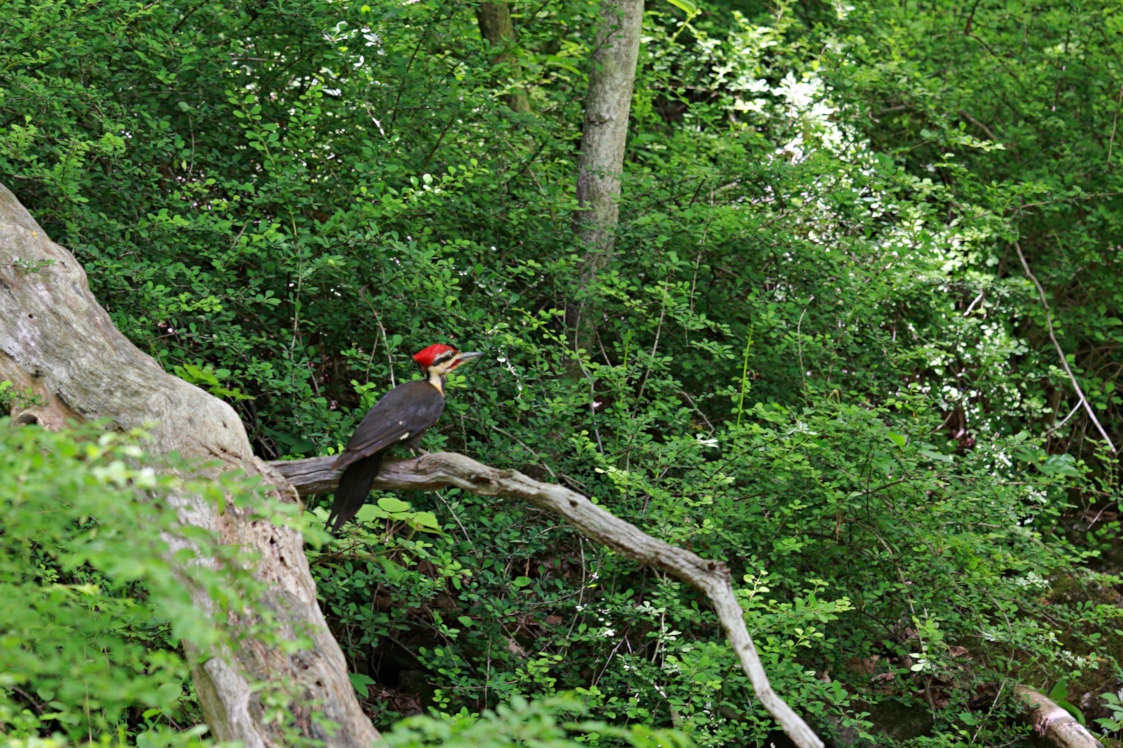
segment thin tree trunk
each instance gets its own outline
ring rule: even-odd
[[[152,451],[205,459],[217,464],[202,476],[238,468],[263,477],[283,500],[299,500],[287,482],[253,455],[241,421],[229,405],[161,369],[155,361],[132,345],[116,328],[90,292],[83,269],[67,250],[51,241],[7,187],[0,185],[0,380],[12,380],[17,391],[30,391],[39,396],[12,408],[16,423],[38,423],[49,428],[62,428],[68,420],[105,420],[122,430],[155,422],[146,429],[153,435]],[[289,653],[249,635],[230,648],[193,667],[194,684],[205,717],[215,739],[243,741],[246,747],[291,745],[280,725],[266,720],[259,686],[295,695],[293,714],[297,733],[330,746],[370,746],[379,736],[359,706],[347,674],[346,662],[321,615],[300,535],[229,507],[223,515],[201,497],[183,494],[170,496],[183,521],[215,532],[222,542],[240,545],[259,555],[252,573],[264,583],[264,603],[293,637],[310,636],[314,647]],[[204,589],[191,590],[199,608],[220,613]],[[340,726],[329,736],[312,712]]]
[[[516,55],[511,52],[510,48],[515,42],[515,33],[508,2],[481,2],[476,13],[481,36],[499,53],[493,58],[492,63],[506,68],[504,79],[520,77],[521,69]],[[527,113],[531,111],[528,94],[525,89],[519,87],[505,94],[503,98],[510,109],[519,113]]]
[[[642,0],[602,0],[585,107],[582,141],[578,163],[575,226],[578,240],[586,252],[576,290],[576,300],[567,307],[567,321],[580,346],[587,341],[578,328],[589,328],[590,319],[580,320],[583,293],[594,285],[598,273],[612,258],[618,219],[621,184],[630,106],[635,80],[644,5]]]
[[[643,12],[643,0],[603,0],[585,107],[583,134],[578,165],[577,192],[578,210],[576,221],[579,237],[590,252],[588,267],[593,274],[608,258],[612,250],[617,221],[627,129],[636,71]]]

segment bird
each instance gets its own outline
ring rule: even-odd
[[[404,383],[390,390],[368,411],[345,446],[332,465],[333,470],[342,471],[327,522],[327,529],[334,534],[355,516],[369,494],[371,486],[381,467],[386,449],[399,444],[414,447],[423,433],[438,420],[445,406],[444,388],[447,375],[456,368],[482,356],[481,352],[462,352],[449,345],[439,343],[428,346],[412,356],[426,377]]]

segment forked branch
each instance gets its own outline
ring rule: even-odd
[[[561,486],[536,481],[514,470],[499,470],[455,453],[431,453],[415,459],[386,463],[374,483],[376,489],[420,490],[454,486],[479,495],[516,499],[562,516],[584,535],[612,547],[629,558],[665,571],[701,591],[708,597],[742,666],[762,703],[796,745],[802,748],[821,748],[823,743],[799,716],[773,691],[743,619],[743,612],[735,596],[728,569],[723,563],[704,559],[695,554],[652,537],[593,503],[587,497]],[[332,457],[317,457],[300,460],[270,462],[271,466],[287,478],[302,496],[331,491],[339,476],[330,467]]]

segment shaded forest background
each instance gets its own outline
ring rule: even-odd
[[[1119,465],[1106,440],[1121,444],[1123,175],[1117,124],[1123,99],[1123,9],[1111,2],[752,3],[648,3],[614,250],[591,284],[581,276],[586,251],[573,234],[577,148],[598,3],[513,3],[515,37],[498,47],[481,38],[474,2],[7,2],[0,10],[0,179],[85,267],[93,290],[123,333],[167,368],[235,405],[260,456],[273,459],[334,452],[378,394],[413,374],[408,354],[439,340],[489,356],[451,384],[448,411],[424,443],[571,486],[655,535],[730,565],[775,689],[828,738],[905,745],[1003,745],[1023,734],[1010,686],[1023,682],[1069,704],[1108,739],[1120,737]],[[590,544],[540,512],[450,491],[373,500],[342,539],[309,548],[323,606],[378,729],[435,708],[448,735],[547,730],[549,719],[584,709],[602,725],[584,730],[586,744],[614,745],[613,725],[675,728],[699,745],[760,745],[773,730],[704,604],[683,586]],[[0,545],[12,589],[31,597],[47,582],[92,624],[65,636],[88,645],[63,654],[90,665],[83,690],[51,680],[58,651],[0,669],[0,723],[9,734],[201,744],[175,623],[137,571],[113,569],[114,551],[68,560],[66,538],[42,542],[61,478],[11,515]],[[7,435],[0,475],[82,473],[64,437]],[[595,333],[576,348],[564,312],[576,305]],[[112,500],[72,508],[80,527]],[[6,611],[12,637],[34,625]],[[53,459],[17,458],[50,444]]]

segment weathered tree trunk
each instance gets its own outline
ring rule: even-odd
[[[0,184],[0,379],[13,381],[16,392],[30,390],[39,396],[34,405],[12,409],[15,420],[58,429],[68,421],[105,419],[122,430],[154,421],[152,451],[157,454],[175,451],[188,458],[203,458],[221,463],[212,473],[237,468],[263,476],[286,501],[298,500],[289,484],[253,455],[240,419],[226,403],[163,371],[155,361],[132,345],[116,328],[90,292],[83,269],[67,250],[51,241],[9,190]],[[345,659],[323,620],[299,534],[231,510],[221,515],[206,501],[191,495],[172,496],[184,521],[215,531],[223,542],[240,545],[260,554],[254,573],[264,584],[265,603],[288,628],[313,638],[313,648],[289,654],[251,638],[193,668],[193,678],[206,721],[217,739],[243,741],[247,747],[285,745],[279,725],[265,723],[258,693],[249,686],[258,682],[298,695],[295,717],[299,732],[333,746],[368,746],[379,736],[361,710],[348,679]],[[310,715],[312,711],[340,725],[330,736]],[[194,590],[197,605],[208,611],[215,607],[202,590]]]
[[[518,79],[521,69],[516,56],[509,50],[515,39],[515,33],[508,2],[480,2],[476,14],[481,36],[500,52],[493,58],[492,63],[506,68],[508,78],[513,77]],[[528,94],[521,86],[504,95],[504,100],[510,109],[519,113],[527,113],[531,111]]]

